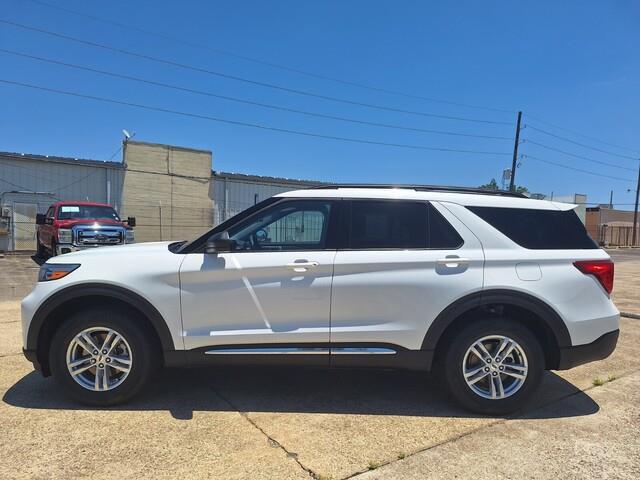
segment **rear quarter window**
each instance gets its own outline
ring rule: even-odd
[[[470,207],[466,208],[471,211],[519,245],[528,249],[595,249],[599,248],[589,236],[582,222],[573,210],[565,211],[491,207]]]

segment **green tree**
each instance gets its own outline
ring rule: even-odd
[[[487,184],[481,185],[478,187],[482,189],[493,190],[498,190],[499,188],[495,178],[492,178]]]
[[[493,178],[487,183],[479,186],[479,188],[483,189],[492,190],[499,190],[499,187],[495,178]],[[529,191],[527,187],[523,186],[516,186],[516,192],[526,194],[524,193],[529,193]]]

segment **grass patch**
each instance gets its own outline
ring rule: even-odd
[[[607,378],[605,379],[598,377],[594,378],[592,382],[593,386],[601,386],[607,383],[612,382],[617,379],[617,376],[613,374],[609,374]]]
[[[378,468],[382,465],[380,462],[370,461],[368,464],[368,469],[370,470],[374,470]]]
[[[399,454],[398,452],[397,459],[401,460],[405,458],[406,458],[406,453],[402,452],[400,452]]]

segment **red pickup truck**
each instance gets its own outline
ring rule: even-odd
[[[134,235],[135,217],[129,217],[126,221],[122,221],[113,207],[107,204],[88,202],[57,202],[50,206],[45,214],[38,214],[36,218],[37,230],[36,234],[38,255],[42,257],[48,255],[53,256],[87,248],[111,245],[120,245],[134,242]]]

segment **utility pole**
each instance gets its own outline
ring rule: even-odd
[[[610,193],[610,197],[609,208],[612,209],[613,209],[613,192],[615,191],[611,190]]]
[[[640,191],[640,160],[639,158],[638,171],[638,177],[636,189],[635,207],[634,212],[633,222],[632,243],[633,246],[636,246],[637,232],[638,211]]]
[[[521,124],[522,111],[518,111],[514,147],[512,163],[510,183],[509,190],[514,192],[515,188],[515,176],[517,163],[518,151],[519,139]]]

